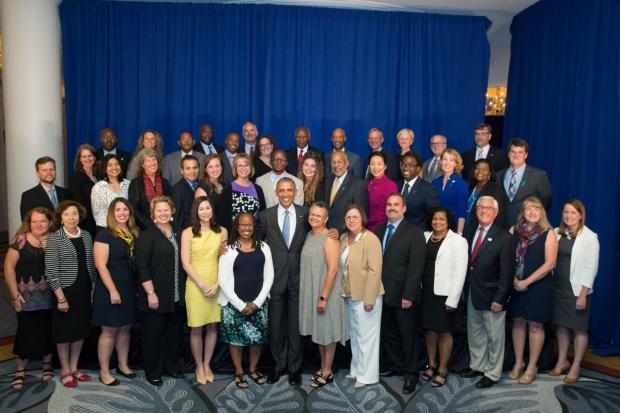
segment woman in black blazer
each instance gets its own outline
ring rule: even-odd
[[[154,197],[163,195],[170,196],[172,192],[170,184],[165,178],[161,177],[161,172],[159,164],[159,154],[153,149],[146,148],[139,152],[137,156],[138,174],[130,183],[128,191],[129,200],[134,210],[136,222],[141,229],[145,229],[152,225],[150,206],[150,202]]]
[[[324,176],[324,168],[321,155],[314,151],[308,151],[304,156],[301,168],[298,173],[298,177],[302,180],[304,191],[304,205],[308,208],[315,202],[319,201],[326,202]]]
[[[469,178],[469,189],[470,193],[467,205],[467,219],[465,228],[475,232],[478,225],[478,220],[475,207],[477,199],[483,196],[490,196],[496,199],[499,207],[497,216],[494,223],[502,226],[504,220],[503,216],[505,207],[505,193],[500,182],[497,181],[496,176],[491,163],[486,159],[482,158],[474,162],[472,171]]]
[[[91,198],[91,192],[94,185],[97,181],[97,165],[98,157],[96,149],[92,146],[88,144],[83,144],[78,147],[74,164],[74,173],[70,182],[69,188],[70,198],[78,202],[86,208],[86,215],[81,223],[81,227],[89,232],[93,239],[96,232],[96,226],[92,211]]]
[[[146,379],[154,386],[162,386],[161,375],[165,371],[174,378],[182,377],[179,367],[179,345],[184,316],[185,275],[182,269],[179,251],[179,240],[170,223],[174,213],[174,204],[169,196],[156,196],[151,202],[151,217],[154,225],[149,225],[137,240],[135,250],[135,260],[142,288],[138,288],[138,308],[142,316],[143,363]]]

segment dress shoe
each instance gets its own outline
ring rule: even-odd
[[[118,386],[120,383],[118,379],[114,378],[111,382],[107,383],[105,383],[101,377],[100,375],[99,377],[99,381],[106,386]]]
[[[564,383],[567,384],[572,384],[576,383],[579,379],[580,376],[573,377],[566,375],[563,380]]]
[[[412,394],[415,390],[417,382],[417,380],[413,379],[405,379],[402,390],[403,395],[404,394]]]
[[[496,384],[498,383],[485,376],[484,376],[476,383],[476,387],[482,389],[490,388],[491,387]]]
[[[470,369],[469,369],[465,371],[460,375],[464,378],[472,378],[485,375],[483,374],[485,373],[476,370]]]
[[[388,377],[400,375],[401,374],[397,371],[392,369],[389,369],[387,370],[382,371],[378,374],[382,377]]]
[[[283,375],[282,371],[275,369],[269,374],[267,381],[268,382],[266,383],[273,384],[279,381],[280,377]]]
[[[147,378],[147,381],[152,385],[157,387],[161,387],[163,384],[161,378],[155,378],[153,379]]]
[[[536,377],[537,373],[537,369],[532,373],[527,371],[522,375],[518,381],[518,384],[524,385],[531,384],[534,380]]]
[[[116,373],[119,375],[128,379],[132,379],[136,377],[136,373],[135,372],[127,373],[123,372],[120,368],[117,367],[116,369]]]
[[[571,364],[571,363],[567,361],[561,369],[560,371],[554,370],[555,369],[549,370],[548,375],[552,376],[553,377],[558,377],[558,376],[566,374],[570,370]]]
[[[508,377],[509,380],[518,380],[522,375],[525,368],[525,364],[520,366],[514,365],[513,368],[509,374]]]
[[[301,377],[301,371],[299,370],[288,374],[290,375],[289,376],[288,380],[290,385],[301,385],[302,380]]]
[[[356,381],[353,387],[356,389],[358,389],[362,388],[366,386],[366,384],[358,381]]]
[[[184,376],[183,372],[179,370],[176,371],[170,374],[170,377],[177,379],[183,378]]]

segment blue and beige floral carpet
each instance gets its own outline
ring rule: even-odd
[[[476,379],[464,379],[455,374],[450,375],[447,384],[439,389],[433,389],[426,382],[412,395],[403,395],[400,391],[402,379],[395,377],[383,378],[379,384],[353,390],[353,381],[345,377],[345,371],[338,372],[333,383],[315,391],[309,387],[310,375],[303,375],[303,386],[290,386],[285,376],[277,384],[259,386],[251,381],[249,389],[243,391],[232,384],[230,375],[218,375],[215,382],[207,385],[197,385],[193,374],[177,380],[166,378],[162,387],[156,388],[146,382],[141,371],[137,371],[139,377],[130,380],[119,377],[121,384],[115,387],[106,387],[97,380],[97,372],[90,372],[95,380],[89,383],[80,383],[77,389],[65,389],[56,378],[48,383],[40,382],[40,370],[29,371],[24,388],[20,391],[11,391],[9,385],[13,375],[14,362],[9,361],[0,364],[0,413],[26,412],[30,413],[55,412],[85,413],[176,412],[192,413],[203,412],[287,412],[361,412],[395,413],[400,412],[438,412],[519,413],[523,412],[560,413],[605,413],[620,412],[620,380],[593,372],[587,372],[577,384],[567,386],[559,379],[540,374],[532,385],[518,385],[505,379],[491,389],[479,390],[474,385]]]

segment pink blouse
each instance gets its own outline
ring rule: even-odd
[[[387,222],[387,217],[385,211],[387,200],[389,196],[392,192],[398,192],[397,184],[384,175],[382,178],[374,179],[368,182],[368,198],[369,202],[368,219],[368,230],[374,232],[375,228],[379,225]]]

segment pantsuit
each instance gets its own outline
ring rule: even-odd
[[[500,379],[503,365],[505,346],[505,322],[506,310],[497,313],[493,313],[489,310],[476,310],[472,303],[471,293],[468,297],[468,315],[467,319],[468,339],[468,343],[470,354],[470,369],[483,372],[485,376],[496,382]]]
[[[179,367],[179,344],[184,321],[185,307],[177,304],[173,312],[162,313],[152,312],[141,312],[143,363],[146,377],[151,380],[160,378],[164,371],[171,374],[177,371]]]
[[[346,299],[349,318],[350,334],[350,343],[352,355],[350,370],[350,375],[355,376],[358,382],[366,384],[373,384],[379,382],[379,354],[381,323],[383,304],[383,298],[380,294],[376,299],[373,309],[365,312],[363,300],[354,301],[350,298]]]

